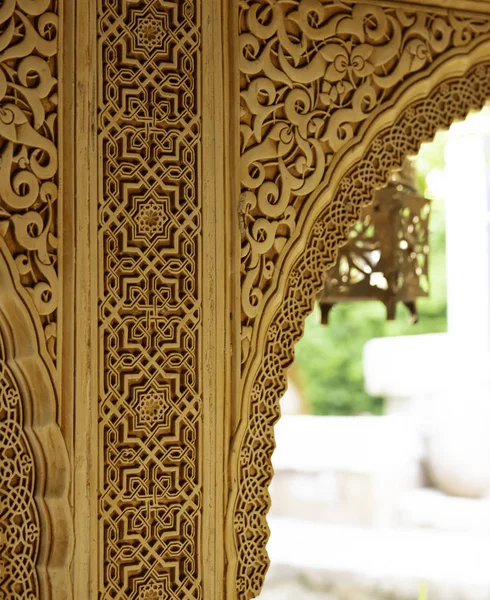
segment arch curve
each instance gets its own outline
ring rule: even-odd
[[[3,508],[0,512],[0,586],[9,598],[35,598],[41,600],[71,598],[71,584],[69,571],[73,546],[72,519],[69,501],[69,461],[67,451],[57,419],[55,372],[44,342],[44,334],[35,317],[35,310],[19,279],[18,271],[4,240],[0,240],[0,503]]]
[[[232,485],[228,513],[228,531],[234,534],[227,539],[229,564],[228,584],[241,600],[249,600],[259,594],[268,566],[268,557],[265,549],[269,534],[266,518],[270,503],[268,489],[272,476],[271,458],[274,448],[273,427],[280,415],[279,401],[286,388],[286,370],[294,358],[294,345],[302,335],[305,317],[312,311],[315,296],[322,286],[326,272],[335,262],[338,250],[345,242],[363,207],[370,203],[375,190],[384,185],[392,171],[400,168],[405,158],[416,153],[423,142],[432,140],[437,131],[446,129],[454,122],[465,118],[470,111],[481,109],[490,97],[490,40],[483,24],[482,29],[462,51],[454,52],[451,46],[437,65],[430,65],[409,81],[401,79],[390,97],[373,118],[365,120],[340,159],[332,158],[332,167],[305,201],[307,207],[298,218],[290,239],[280,244],[275,260],[274,271],[261,298],[262,304],[253,320],[244,321],[246,346],[242,377],[242,413],[233,444],[230,464]],[[453,16],[451,11],[442,11],[449,21]],[[300,1],[296,5],[305,7],[309,3]]]

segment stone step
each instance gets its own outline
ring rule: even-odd
[[[432,488],[421,488],[408,491],[401,498],[397,513],[397,521],[402,527],[417,528],[428,528],[446,531],[457,531],[471,533],[484,533],[490,536],[490,498],[474,499],[449,496]]]
[[[362,526],[389,526],[393,524],[401,496],[407,491],[422,484],[421,466],[422,446],[419,434],[412,421],[406,417],[336,417],[288,416],[281,419],[275,429],[277,448],[273,456],[274,476],[270,490],[272,499],[272,514],[290,518],[309,519],[337,524],[346,523]]]
[[[428,589],[428,600],[490,600],[490,571],[488,564],[490,553],[490,535],[417,529],[371,529],[332,525],[280,518],[270,518],[271,536],[268,547],[271,563],[261,600],[417,600],[421,582],[426,582]]]

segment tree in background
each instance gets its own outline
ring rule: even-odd
[[[423,145],[417,159],[417,171],[419,190],[422,194],[433,199],[430,227],[430,252],[429,272],[431,289],[429,298],[423,298],[418,301],[419,323],[410,326],[408,313],[403,305],[398,306],[396,321],[386,322],[386,310],[383,304],[378,302],[362,302],[336,305],[331,312],[328,326],[321,326],[318,307],[306,321],[304,338],[296,345],[296,358],[292,373],[292,377],[302,393],[313,414],[324,415],[354,415],[364,413],[382,414],[383,402],[381,398],[374,398],[365,393],[362,357],[363,347],[368,340],[377,337],[445,332],[447,328],[445,221],[443,199],[434,192],[430,183],[444,170],[444,150],[448,134],[439,133],[433,143]]]

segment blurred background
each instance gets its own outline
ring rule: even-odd
[[[421,595],[429,600],[490,600],[490,299],[490,108],[485,108],[422,147],[415,161],[417,192],[432,200],[429,245],[430,296],[417,301],[419,321],[411,325],[409,311],[399,302],[394,322],[386,320],[386,308],[382,302],[343,302],[332,307],[327,325],[320,325],[320,307],[307,319],[304,337],[297,345],[295,362],[289,373],[289,389],[282,401],[282,417],[276,428],[277,448],[273,457],[275,473],[271,487],[272,507],[268,519],[271,530],[268,551],[272,562],[260,600],[416,600]]]

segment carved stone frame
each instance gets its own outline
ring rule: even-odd
[[[246,344],[240,388],[241,418],[238,423],[230,457],[230,495],[227,518],[228,597],[249,600],[259,594],[268,566],[266,546],[269,534],[266,518],[270,503],[268,489],[272,476],[271,458],[274,448],[273,428],[280,415],[279,401],[287,386],[286,371],[294,357],[294,345],[302,336],[305,317],[312,311],[315,296],[323,284],[326,271],[334,264],[339,247],[345,242],[363,207],[370,202],[374,191],[384,185],[391,172],[401,167],[405,157],[416,154],[421,143],[432,140],[437,131],[448,128],[453,122],[463,119],[472,110],[479,110],[490,97],[490,16],[488,7],[482,3],[456,2],[435,2],[433,8],[417,7],[405,2],[380,2],[370,3],[375,7],[395,7],[407,11],[433,11],[450,21],[454,16],[453,8],[470,8],[479,12],[461,14],[461,18],[476,18],[486,25],[466,44],[459,48],[449,46],[423,68],[396,83],[389,98],[378,106],[342,150],[334,153],[331,168],[326,169],[321,182],[304,201],[293,232],[272,258],[273,273],[266,285],[256,318],[248,322],[243,320],[248,308],[242,308],[242,339]],[[267,215],[254,213],[257,203],[246,201],[250,188],[242,183],[242,203],[239,210],[242,240],[242,286],[251,267],[247,259],[247,245],[259,227],[267,228],[267,223],[256,226],[258,219],[267,220]],[[264,3],[243,4],[242,10],[258,10]],[[281,186],[283,174],[275,173],[268,180]],[[242,181],[248,181],[248,164],[242,167]],[[249,126],[246,113],[248,108],[242,109],[242,122]],[[320,3],[297,1],[295,5],[312,6]],[[268,220],[271,225],[276,220],[274,215]],[[258,151],[255,165],[261,161]],[[323,1],[324,6],[335,4]]]
[[[361,210],[394,169],[425,140],[490,99],[490,3],[486,0],[13,0],[0,3],[3,81],[0,117],[0,341],[4,360],[22,394],[25,437],[31,445],[36,478],[32,486],[41,526],[38,558],[39,598],[127,598],[147,600],[163,596],[181,600],[246,600],[259,593],[268,565],[266,550],[273,430],[295,345],[322,281]],[[308,102],[317,100],[314,129],[301,129]],[[278,52],[268,64],[256,69],[254,52]],[[323,136],[334,116],[328,105],[342,112],[342,126]],[[256,15],[265,9],[265,21],[255,27],[256,41],[246,37]],[[334,25],[311,43],[315,27],[330,19]],[[305,21],[299,13],[283,28],[287,15],[296,8],[314,15]],[[401,37],[382,36],[384,18]],[[353,113],[354,89],[367,83]],[[303,53],[298,22],[310,36]],[[253,199],[263,173],[266,194]],[[166,411],[171,412],[175,430],[165,429]],[[289,187],[280,204],[274,195],[281,186]],[[349,70],[352,86],[338,85]],[[165,330],[171,316],[176,339]],[[294,92],[287,107],[279,97]]]
[[[2,511],[2,525],[7,525],[0,543],[2,562],[2,591],[20,594],[27,598],[30,593],[41,599],[54,598],[67,599],[72,597],[69,573],[73,548],[72,516],[69,499],[70,465],[65,443],[57,419],[56,375],[49,356],[32,318],[35,309],[22,288],[16,267],[4,242],[0,239],[0,334],[2,373],[2,406],[12,398],[21,404],[17,409],[18,419],[15,423],[8,414],[2,418],[2,460],[3,478],[21,478],[10,491],[3,489],[7,494],[2,500],[7,502]],[[17,544],[24,547],[22,553],[14,549]],[[16,470],[13,464],[18,461],[22,463]],[[17,580],[19,567],[24,574]],[[12,388],[5,387],[10,380]],[[16,560],[10,560],[18,553]]]

